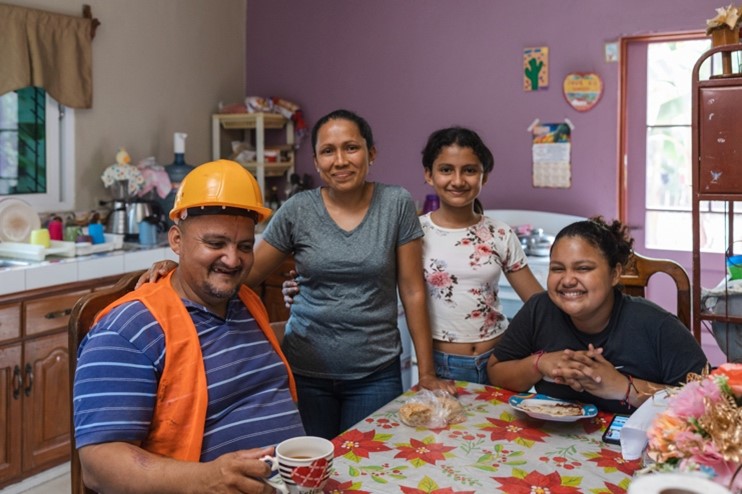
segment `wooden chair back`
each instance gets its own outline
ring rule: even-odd
[[[92,327],[97,314],[111,303],[125,294],[133,290],[139,277],[144,270],[124,275],[114,286],[107,289],[96,291],[85,295],[78,300],[74,306],[71,313],[68,326],[70,373],[70,387],[74,387],[74,379],[77,361],[77,351],[79,344]],[[71,438],[71,494],[94,494],[94,492],[86,487],[83,482],[80,461],[74,438],[74,426],[73,424]],[[74,407],[71,401],[72,410],[71,417],[74,417]],[[74,396],[71,388],[69,396]]]
[[[648,283],[651,277],[657,273],[666,273],[674,282],[677,289],[677,315],[679,319],[687,328],[691,329],[691,301],[690,280],[684,268],[678,263],[669,259],[659,259],[647,257],[634,252],[630,258],[620,280],[626,294],[636,296],[645,297]],[[694,333],[695,339],[700,343],[700,334]]]

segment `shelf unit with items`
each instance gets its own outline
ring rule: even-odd
[[[267,196],[265,177],[280,176],[293,173],[295,164],[294,131],[294,125],[292,121],[279,114],[273,113],[245,113],[243,114],[212,114],[212,159],[216,160],[225,157],[238,161],[255,175],[262,192],[264,203]],[[244,160],[238,159],[238,154],[230,148],[233,141],[247,142],[254,146],[255,156],[254,160]],[[267,130],[285,130],[285,144],[266,148],[265,139]],[[270,161],[266,155],[266,151],[277,151],[276,161]]]
[[[742,159],[742,128],[738,122],[742,109],[742,45],[736,44],[712,48],[703,54],[695,64],[692,74],[692,221],[693,228],[692,273],[692,330],[698,340],[704,328],[710,327],[717,341],[730,361],[735,340],[742,340],[742,334],[730,338],[734,331],[742,331],[742,312],[736,314],[730,310],[731,297],[742,297],[742,279],[738,283],[726,274],[726,260],[731,256],[742,253],[742,237],[735,239],[735,215],[742,222]],[[707,272],[717,270],[724,275],[715,289],[702,293],[702,273],[705,265]],[[707,242],[722,230],[725,256],[706,252]],[[723,310],[710,309],[709,300],[724,301]],[[723,219],[718,227],[713,225],[711,214]],[[724,329],[727,341],[720,341],[720,333]]]

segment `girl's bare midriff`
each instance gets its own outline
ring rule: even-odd
[[[450,354],[465,356],[472,356],[479,355],[488,351],[496,346],[497,342],[501,339],[502,335],[500,335],[490,340],[477,342],[469,342],[463,343],[449,342],[437,340],[433,340],[433,349],[439,351]]]

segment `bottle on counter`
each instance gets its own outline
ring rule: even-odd
[[[181,182],[185,177],[194,167],[186,163],[185,158],[185,140],[188,134],[177,131],[174,135],[174,160],[171,164],[166,166],[165,169],[170,179],[172,186],[170,193],[162,201],[162,209],[167,219],[167,227],[171,226],[172,222],[167,216],[173,207],[176,194]]]

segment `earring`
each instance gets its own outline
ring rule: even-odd
[[[369,163],[369,165],[373,165],[374,163],[374,162],[372,159]]]

